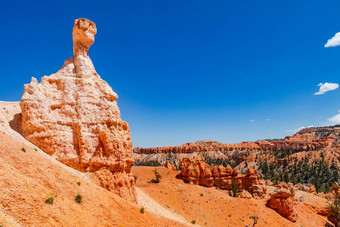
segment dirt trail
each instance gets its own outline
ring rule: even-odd
[[[9,227],[22,227],[22,225],[21,225],[14,220],[14,218],[6,214],[1,210],[3,209],[0,209],[0,222],[2,226]]]
[[[151,211],[152,212],[173,220],[177,221],[184,224],[192,226],[192,224],[188,222],[180,215],[176,214],[169,210],[165,208],[155,201],[142,191],[142,189],[136,187],[136,191],[138,203],[139,205],[144,207],[147,211]],[[198,226],[200,225],[195,225]]]

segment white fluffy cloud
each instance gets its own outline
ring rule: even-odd
[[[339,86],[339,84],[335,83],[329,83],[325,82],[327,83],[320,83],[316,86],[320,86],[319,91],[313,94],[317,95],[321,95],[324,94],[329,91],[337,89]]]
[[[337,32],[332,38],[328,40],[326,44],[323,46],[327,48],[328,47],[332,47],[339,46],[340,44],[340,32]]]

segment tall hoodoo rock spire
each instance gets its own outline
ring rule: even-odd
[[[79,54],[86,55],[88,51],[90,46],[94,43],[94,38],[97,32],[96,26],[95,23],[87,19],[83,18],[79,18],[74,21],[73,34],[73,51],[75,56]]]
[[[132,145],[128,123],[121,120],[120,112],[116,100],[118,96],[106,82],[100,78],[95,69],[91,60],[87,54],[89,47],[93,44],[97,26],[91,21],[83,18],[75,20],[73,32],[74,56],[66,60],[61,69],[56,73],[42,78],[40,83],[33,77],[31,83],[25,85],[24,92],[20,104],[22,112],[22,133],[25,138],[58,160],[71,167],[84,172],[91,172],[94,179],[105,188],[116,193],[126,199],[136,203],[136,197],[134,189],[134,179],[131,172],[133,161]]]

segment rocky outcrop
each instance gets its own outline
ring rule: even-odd
[[[208,187],[212,187],[214,184],[214,179],[213,179],[211,170],[209,165],[207,164],[199,158],[195,157],[192,161],[188,158],[184,158],[181,163],[181,172],[179,178],[183,179],[184,182]]]
[[[332,194],[337,195],[339,194],[339,186],[337,182],[334,182],[332,185],[331,192]]]
[[[225,167],[220,165],[220,166],[215,165],[212,169],[212,172],[214,180],[214,185],[219,188],[221,189],[228,190],[232,190],[233,187],[237,186],[238,190],[241,191],[242,183],[242,181],[237,171],[233,169],[228,165]]]
[[[82,55],[86,56],[90,46],[94,43],[94,38],[97,32],[96,26],[95,23],[89,20],[82,18],[75,20],[73,30],[72,37],[73,35],[73,50],[74,56],[78,55]]]
[[[318,214],[323,216],[327,216],[331,214],[332,213],[328,207],[316,207],[315,209],[317,213]]]
[[[177,171],[175,170],[177,170],[174,164],[171,164],[168,160],[165,165],[165,167],[171,170]]]
[[[266,196],[267,191],[263,184],[260,180],[260,177],[257,171],[258,170],[252,169],[254,168],[249,168],[246,173],[246,174],[242,179],[242,187],[246,190],[250,192],[253,196],[253,197],[258,199],[263,198]]]
[[[295,193],[295,191],[292,185],[288,185],[284,183],[281,183],[277,189],[274,192],[270,193],[270,197],[267,201],[266,206],[276,211],[282,216],[295,223],[297,219],[297,215],[294,207],[296,203],[297,205],[297,201],[294,197]]]
[[[249,194],[254,198],[258,199],[266,197],[266,190],[261,181],[260,182],[260,177],[256,170],[252,168],[248,168],[246,175],[242,175],[238,174],[237,170],[232,168],[228,165],[227,167],[214,165],[212,168],[198,157],[194,157],[193,160],[187,159],[189,158],[184,158],[181,163],[181,173],[176,177],[182,179],[186,183],[190,183],[204,186],[209,187],[215,186],[221,189],[226,190],[236,190],[242,194],[242,198],[249,198]],[[246,190],[247,192],[241,193]]]
[[[298,190],[304,191],[309,193],[316,194],[316,189],[314,185],[310,184],[296,184],[295,187]]]
[[[128,123],[121,120],[120,113],[116,100],[118,96],[112,89],[97,73],[90,58],[87,53],[94,40],[94,36],[97,30],[95,24],[89,20],[80,18],[74,21],[73,36],[73,44],[74,56],[66,60],[61,69],[56,73],[42,78],[40,83],[33,77],[31,83],[25,85],[24,92],[20,104],[22,115],[22,133],[25,138],[46,152],[65,164],[83,172],[95,172],[100,184],[104,187],[135,203],[136,199],[134,188],[134,179],[131,173],[131,168],[133,161],[132,145]]]
[[[244,190],[240,193],[239,197],[242,198],[247,199],[251,199],[252,197],[252,196],[248,191]]]

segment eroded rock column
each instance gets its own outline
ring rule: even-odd
[[[107,189],[116,193],[129,201],[136,202],[136,197],[134,187],[134,179],[131,173],[131,168],[133,161],[132,145],[128,123],[121,120],[120,112],[116,101],[118,96],[112,89],[97,73],[90,58],[87,53],[90,47],[94,42],[94,37],[97,31],[95,23],[87,19],[80,18],[74,21],[73,36],[73,46],[74,56],[66,60],[61,69],[54,74],[42,77],[40,84],[36,79],[32,78],[31,83],[25,85],[24,92],[20,104],[22,112],[22,133],[25,138],[46,152],[65,164],[83,172],[93,172],[97,182]]]

